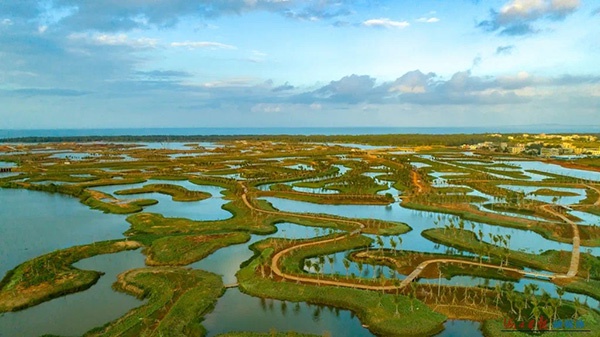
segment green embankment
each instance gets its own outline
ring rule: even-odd
[[[565,251],[547,250],[539,254],[527,253],[513,250],[509,250],[480,241],[472,231],[466,230],[434,229],[429,229],[422,232],[424,237],[434,242],[454,247],[462,250],[466,250],[486,257],[490,255],[498,259],[506,259],[507,257],[511,264],[521,267],[529,267],[537,269],[546,270],[557,273],[566,273],[569,269],[571,257],[571,251]],[[589,254],[585,253],[581,253],[579,272],[580,275],[587,275],[588,271],[587,267],[592,266],[589,270],[592,278],[600,278],[600,259]]]
[[[245,232],[236,232],[232,233],[207,235],[192,235],[170,236],[164,237],[153,241],[151,245],[145,252],[147,255],[146,264],[151,266],[174,265],[187,265],[202,259],[219,249],[230,245],[243,243],[250,240],[250,235]]]
[[[263,251],[261,257],[252,261],[239,271],[237,275],[241,290],[251,295],[296,302],[305,302],[322,304],[350,310],[356,313],[362,323],[366,324],[372,332],[384,336],[422,336],[431,335],[441,330],[446,317],[435,312],[418,300],[413,300],[411,312],[411,301],[408,297],[401,295],[384,294],[380,292],[356,290],[348,288],[325,286],[312,286],[287,282],[282,282],[260,277],[258,260],[268,261],[274,250],[270,248]],[[395,313],[397,303],[398,314]]]
[[[322,204],[331,204],[335,205],[342,204],[375,205],[387,205],[394,201],[393,197],[387,197],[389,196],[375,194],[363,195],[335,194],[329,194],[307,193],[283,191],[266,191],[257,193],[258,196],[275,197],[293,200]]]
[[[532,195],[541,196],[555,196],[559,197],[570,196],[579,196],[580,194],[573,192],[567,191],[555,190],[548,188],[541,188],[531,193]]]
[[[590,296],[600,301],[600,281],[591,279],[589,281],[582,278],[578,278],[573,282],[568,283],[564,288],[565,290],[570,292],[582,294]]]
[[[394,269],[403,274],[408,275],[421,263],[430,260],[448,258],[468,262],[473,262],[473,259],[458,255],[426,253],[411,251],[394,251],[387,249],[382,250],[372,249],[369,251],[356,251],[349,255],[349,259],[355,261],[376,265],[384,265]],[[471,265],[465,265],[458,263],[447,263],[435,264],[430,264],[421,274],[421,277],[430,278],[438,278],[440,271],[445,278],[450,279],[455,276],[467,276],[480,277],[508,281],[518,281],[522,278],[521,274],[489,268],[475,268]]]
[[[119,275],[118,281],[114,284],[114,289],[134,295],[140,298],[147,298],[148,302],[142,306],[132,310],[122,317],[101,328],[97,328],[85,334],[86,337],[97,336],[129,336],[133,337],[142,336],[204,336],[206,332],[205,328],[201,325],[201,317],[210,311],[224,290],[220,276],[201,270],[193,270],[171,267],[156,267],[131,270]]]
[[[113,253],[140,248],[140,244],[133,241],[105,241],[82,246],[77,246],[43,255],[23,263],[7,273],[0,283],[0,312],[20,310],[66,294],[72,293],[87,289],[97,282],[102,273],[96,271],[82,270],[70,266],[77,261],[97,255]]]

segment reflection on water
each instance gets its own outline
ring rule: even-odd
[[[483,337],[483,333],[479,330],[481,323],[472,321],[460,320],[449,320],[444,323],[444,330],[435,337]]]
[[[360,337],[373,336],[350,311],[329,307],[267,299],[263,299],[247,295],[234,288],[227,291],[216,305],[214,311],[205,316],[203,324],[208,331],[207,337],[215,336],[222,333],[236,331],[269,332],[273,329],[278,332],[291,331],[321,335],[328,331],[333,336],[347,336]]]

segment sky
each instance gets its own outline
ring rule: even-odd
[[[0,129],[192,127],[435,127],[508,126],[550,124],[565,125],[600,125],[600,0],[504,0],[498,1],[450,0],[303,0],[0,0]]]

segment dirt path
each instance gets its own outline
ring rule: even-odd
[[[557,212],[552,209],[551,205],[544,205],[540,207],[550,213],[558,217],[568,224],[570,224],[572,228],[573,233],[572,252],[570,267],[568,273],[564,275],[556,275],[556,277],[565,278],[571,278],[576,276],[579,268],[580,252],[580,237],[578,225],[569,219],[565,216]]]
[[[289,280],[312,284],[323,285],[340,286],[357,289],[370,290],[392,290],[404,288],[420,275],[423,270],[430,264],[435,263],[454,263],[471,265],[488,268],[511,271],[526,276],[551,279],[556,278],[567,278],[574,277],[577,273],[579,262],[579,232],[576,224],[560,214],[555,213],[559,217],[570,224],[574,227],[573,250],[571,264],[570,268],[567,274],[551,274],[532,272],[522,270],[509,267],[502,267],[497,265],[452,259],[437,259],[425,261],[418,265],[398,286],[394,285],[370,285],[347,282],[339,280],[321,280],[317,278],[286,274],[279,268],[279,263],[283,256],[295,250],[313,246],[335,242],[343,239],[351,235],[360,234],[364,225],[357,221],[338,219],[334,220],[358,225],[360,229],[346,235],[324,240],[304,243],[287,248],[275,254],[271,260],[271,268],[274,274],[284,279]],[[254,207],[248,200],[247,195],[247,187],[242,183],[240,183],[244,191],[241,198],[247,207],[255,211],[270,214],[291,216],[330,221],[333,219],[319,216],[265,210]]]
[[[413,171],[411,171],[411,175],[412,179],[414,185],[417,186],[417,191],[419,194],[424,192],[425,189],[417,172]]]

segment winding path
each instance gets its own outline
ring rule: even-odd
[[[558,217],[567,223],[571,225],[573,233],[572,252],[571,256],[571,260],[569,270],[567,274],[561,275],[559,274],[554,277],[558,278],[571,278],[576,276],[579,269],[580,251],[580,237],[578,225],[574,222],[569,219],[564,215],[557,212],[552,209],[552,205],[544,205],[540,207],[550,213]]]
[[[279,215],[294,216],[304,218],[324,220],[329,221],[333,220],[358,225],[360,229],[354,231],[346,235],[319,241],[309,242],[289,247],[278,252],[272,257],[270,267],[274,274],[283,279],[312,284],[323,285],[339,286],[357,289],[370,290],[390,290],[401,289],[405,287],[418,277],[425,268],[431,264],[436,263],[450,263],[470,265],[514,272],[522,275],[531,277],[552,279],[557,278],[570,278],[576,276],[579,263],[579,233],[577,225],[562,215],[557,213],[550,209],[548,211],[553,213],[565,221],[573,226],[574,237],[573,238],[573,250],[570,268],[567,274],[554,274],[531,272],[509,267],[502,267],[497,265],[453,259],[434,259],[422,262],[398,285],[372,285],[355,283],[338,280],[328,280],[289,274],[282,271],[279,266],[283,256],[295,250],[303,248],[335,242],[340,240],[348,236],[360,234],[365,225],[357,221],[338,219],[332,219],[315,215],[311,215],[264,210],[253,206],[248,200],[247,193],[247,188],[244,184],[240,182],[243,189],[242,199],[246,206],[255,211],[270,214]]]
[[[599,196],[596,201],[593,205],[596,206],[600,206],[600,189],[597,188],[593,186],[585,184],[586,187],[596,191],[597,192]]]

